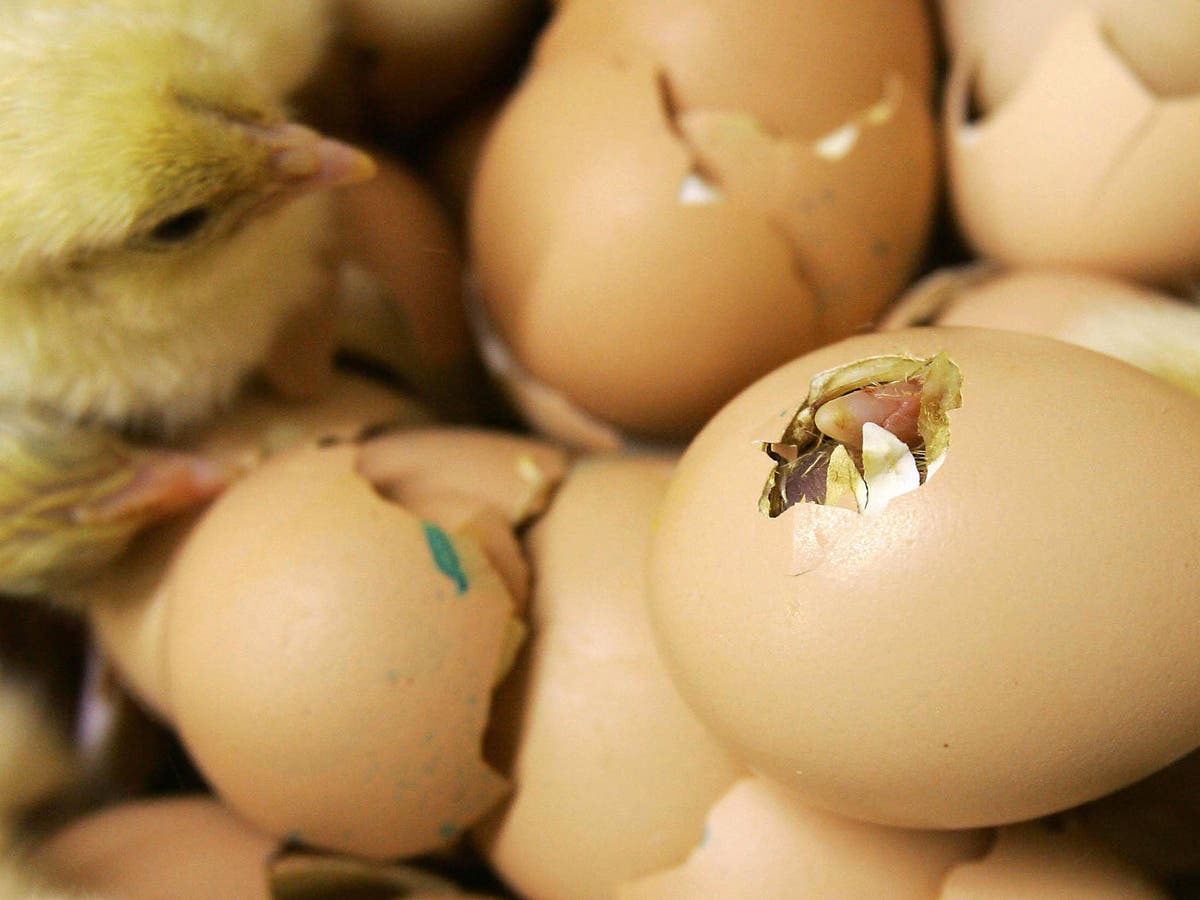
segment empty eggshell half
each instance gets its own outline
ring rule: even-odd
[[[983,858],[962,863],[949,872],[938,900],[1006,900],[1017,897],[1027,900],[1056,900],[1067,897],[1088,898],[1092,900],[1167,900],[1168,892],[1147,875],[1073,829],[1031,823],[999,829],[991,848]]]
[[[989,835],[983,831],[914,831],[856,822],[802,804],[785,790],[759,777],[745,777],[735,782],[709,811],[702,839],[681,865],[625,884],[615,893],[619,900],[691,900],[699,897],[728,900],[750,897],[782,900],[798,896],[869,900],[884,896],[901,900],[925,900],[934,896],[950,868],[984,853]]]
[[[1200,667],[1192,650],[1200,634],[1193,607],[1199,584],[1193,551],[1200,527],[1185,486],[1200,475],[1200,406],[1192,395],[1118,360],[1052,339],[984,329],[936,327],[865,335],[834,344],[784,366],[743,392],[708,424],[680,461],[662,505],[650,560],[651,618],[666,664],[697,715],[751,767],[795,789],[807,802],[859,819],[909,827],[971,827],[1021,820],[1073,806],[1145,776],[1193,749],[1200,739]],[[861,420],[862,444],[828,437],[829,417],[805,404],[814,393]]]
[[[1081,7],[1060,19],[1025,76],[1006,101],[972,122],[969,116],[974,64],[968,55],[956,59],[947,84],[946,119],[947,160],[954,209],[965,234],[979,254],[1006,264],[1075,266],[1166,287],[1185,288],[1200,278],[1200,196],[1192,189],[1195,159],[1200,150],[1200,95],[1161,95],[1139,78],[1106,37],[1097,12]]]
[[[504,755],[512,758],[513,797],[475,830],[486,857],[510,886],[524,897],[611,898],[620,883],[678,863],[700,839],[707,809],[744,771],[697,721],[677,693],[657,655],[645,611],[645,557],[655,513],[673,464],[663,457],[588,457],[574,466],[545,514],[531,528],[527,540],[536,586],[530,609],[530,639],[513,673],[497,693],[492,722]]]
[[[161,719],[170,720],[165,671],[163,620],[166,602],[165,583],[174,559],[201,512],[164,523],[139,535],[123,555],[75,591],[71,600],[87,610],[92,633],[128,689]],[[208,431],[197,435],[189,449],[246,472],[287,448],[324,441],[352,441],[365,429],[384,424],[429,425],[429,413],[400,394],[363,378],[337,373],[326,396],[317,401],[286,402],[266,392],[249,392]]]
[[[975,265],[935,271],[910,288],[879,325],[881,330],[932,324],[982,327],[1040,334],[1083,346],[1131,363],[1195,393],[1200,393],[1200,308],[1179,298],[1105,276],[1070,270],[1000,270],[993,267]]]
[[[408,855],[447,845],[506,792],[506,784],[480,757],[490,698],[512,630],[513,600],[477,542],[455,536],[384,499],[355,471],[356,447],[301,448],[269,460],[217,500],[191,534],[173,569],[165,629],[170,706],[180,737],[202,772],[230,805],[265,830],[315,845],[378,858]]]

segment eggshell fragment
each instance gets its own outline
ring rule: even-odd
[[[300,448],[267,461],[219,499],[195,528],[175,563],[165,626],[170,706],[181,738],[203,773],[231,806],[268,831],[324,847],[380,858],[408,855],[447,845],[500,798],[508,786],[479,756],[491,693],[513,631],[513,600],[476,541],[452,534],[381,498],[355,469],[357,447]]]
[[[738,780],[710,810],[702,840],[682,865],[622,885],[616,895],[621,900],[689,900],[700,897],[722,900],[750,897],[777,900],[799,896],[870,900],[882,896],[920,900],[934,896],[946,873],[956,864],[983,853],[988,841],[985,831],[945,832],[894,829],[845,819],[799,803],[785,791],[762,778],[748,777]]]
[[[1000,828],[993,847],[980,859],[961,864],[950,872],[943,886],[939,900],[1005,900],[1016,897],[1032,900],[1056,900],[1067,897],[1121,900],[1165,900],[1169,895],[1163,888],[1133,866],[1091,842],[1074,830],[1055,830],[1036,823]]]
[[[1040,334],[1083,346],[1131,363],[1195,393],[1200,391],[1200,309],[1180,299],[1119,280],[1089,273],[1063,270],[999,270],[993,267],[972,266],[937,271],[910,288],[879,325],[882,331],[918,324],[983,327]]]
[[[530,615],[531,638],[513,674],[497,694],[493,723],[496,739],[513,757],[514,796],[475,830],[487,858],[507,882],[523,896],[567,898],[612,898],[619,883],[676,863],[699,840],[706,810],[743,771],[695,720],[675,690],[659,660],[645,615],[644,559],[655,511],[671,469],[671,460],[657,457],[593,457],[576,464],[546,513],[532,526],[527,540],[537,580]]]
[[[748,388],[707,425],[682,458],[662,506],[650,561],[651,613],[665,662],[697,715],[751,767],[795,789],[806,801],[853,818],[911,827],[969,827],[1026,819],[1097,797],[1154,771],[1194,748],[1200,731],[1200,667],[1195,660],[1197,575],[1193,550],[1200,524],[1180,486],[1199,476],[1200,407],[1192,396],[1124,363],[1050,339],[982,329],[926,328],[851,338],[790,363]],[[771,518],[757,507],[775,463],[759,441],[776,441],[818,373],[895,352],[925,359],[943,352],[962,372],[961,408],[950,408],[944,460],[934,476],[873,514],[799,501]],[[1151,551],[1138,536],[1155,535]]]
[[[268,861],[278,847],[278,840],[243,823],[210,797],[188,796],[138,801],[100,811],[73,822],[39,846],[29,859],[34,868],[56,887],[125,900],[154,900],[168,896],[174,900],[212,900],[215,896],[232,900],[268,900]]]
[[[1076,266],[1165,287],[1183,288],[1200,278],[1200,199],[1191,189],[1194,159],[1200,147],[1200,96],[1160,96],[1139,79],[1104,37],[1097,13],[1082,7],[1060,19],[1023,80],[1006,101],[975,122],[968,119],[974,61],[965,55],[955,60],[946,89],[947,159],[954,207],[965,234],[979,254],[1006,264]]]

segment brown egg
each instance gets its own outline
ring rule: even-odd
[[[1200,717],[1200,668],[1192,651],[1200,629],[1191,610],[1200,579],[1193,552],[1200,524],[1184,486],[1200,475],[1200,406],[1190,394],[1123,363],[1055,340],[982,329],[928,328],[860,336],[827,347],[784,366],[745,391],[710,422],[684,455],[665,498],[650,556],[651,614],[666,663],[701,720],[753,768],[791,787],[809,802],[854,818],[913,827],[967,827],[1021,820],[1081,803],[1148,774],[1196,747]]]
[[[986,266],[972,266],[939,271],[927,276],[904,294],[880,324],[881,331],[921,324],[986,327],[1040,334],[1083,346],[1125,361],[1196,393],[1200,393],[1200,310],[1192,303],[1122,281],[1090,273],[1062,270],[1000,270]]]
[[[1200,200],[1191,188],[1200,135],[1200,94],[1163,92],[1144,80],[1116,50],[1098,12],[1081,7],[1058,19],[1024,75],[1005,101],[972,119],[970,101],[977,62],[968,52],[955,59],[945,93],[947,160],[955,216],[978,254],[1006,264],[1074,266],[1171,288],[1185,288],[1200,279]]]
[[[672,865],[700,840],[706,811],[743,771],[705,731],[679,697],[658,658],[645,614],[644,559],[656,509],[671,471],[671,461],[662,457],[610,457],[587,458],[573,467],[546,513],[531,528],[527,541],[536,584],[531,604],[529,645],[494,703],[493,729],[513,761],[514,796],[475,831],[487,857],[508,884],[525,897],[611,898],[620,883]]]
[[[559,458],[530,441],[481,433],[446,432],[423,460],[425,473],[409,474],[413,454],[404,452],[405,432],[378,439],[397,452],[400,463],[390,472],[380,447],[301,447],[271,458],[222,494],[192,530],[170,569],[163,627],[169,708],[182,741],[203,773],[231,806],[270,833],[363,856],[387,859],[446,847],[504,795],[508,787],[481,756],[493,685],[506,670],[524,632],[507,570],[493,561],[496,519],[527,512],[551,475],[539,467],[538,457]],[[470,481],[442,462],[457,455],[489,464],[470,467]],[[404,498],[411,487],[414,509],[388,498]],[[462,499],[479,486],[474,504]],[[488,494],[512,500],[500,506]]]
[[[1093,843],[1073,829],[1056,829],[1034,823],[1000,829],[990,851],[981,859],[960,864],[946,878],[939,900],[1007,900],[1018,897],[1024,900],[1057,900],[1068,897],[1088,898],[1092,900],[1167,900],[1167,891],[1133,866]]]
[[[739,900],[745,898],[827,897],[842,900],[874,900],[881,897],[921,900],[935,896],[939,884],[954,865],[984,853],[988,835],[981,831],[948,832],[903,830],[848,820],[801,804],[786,791],[762,778],[749,777],[738,780],[710,810],[702,840],[681,864],[622,886],[615,895],[621,900]]]
[[[922,91],[897,77],[878,78],[860,105],[837,107],[836,121],[773,130],[774,120],[756,114],[752,98],[711,100],[712,106],[683,104],[671,70],[645,54],[616,59],[606,53],[547,52],[503,110],[484,148],[471,210],[471,248],[483,309],[518,367],[594,419],[635,435],[670,440],[687,438],[741,387],[798,353],[866,325],[906,281],[925,241],[934,190],[934,138]],[[620,348],[620,365],[612,365],[614,348]]]
[[[279,846],[278,840],[243,823],[210,797],[192,796],[134,802],[100,811],[73,822],[40,845],[29,859],[34,868],[55,886],[99,896],[136,900],[214,900],[268,900],[268,862]]]

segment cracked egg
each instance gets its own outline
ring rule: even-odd
[[[977,253],[1009,265],[1073,266],[1168,288],[1187,289],[1200,279],[1200,196],[1193,190],[1195,159],[1200,149],[1200,95],[1195,88],[1178,93],[1155,87],[1131,65],[1095,10],[1080,7],[1058,21],[1024,75],[1004,101],[972,118],[971,99],[979,73],[972,53],[956,56],[946,87],[946,151],[952,197],[957,219]]]
[[[447,847],[508,792],[508,784],[484,758],[482,745],[494,685],[505,675],[524,636],[523,615],[529,572],[513,531],[545,504],[566,463],[562,451],[526,438],[471,430],[417,429],[350,441],[295,446],[266,459],[222,494],[196,521],[158,538],[135,569],[136,604],[112,599],[125,649],[151,656],[135,663],[160,713],[168,717],[203,775],[231,808],[268,833],[304,844],[374,858],[393,858]]]
[[[1190,394],[1122,362],[1048,338],[981,329],[933,327],[859,336],[821,349],[784,366],[747,389],[713,419],[687,449],[668,488],[650,551],[651,618],[665,663],[700,719],[750,767],[798,792],[805,801],[857,819],[907,827],[961,828],[1027,819],[1086,801],[1154,771],[1195,747],[1200,729],[1200,667],[1192,650],[1200,634],[1193,607],[1200,585],[1193,550],[1200,528],[1184,486],[1199,475],[1200,408]],[[877,508],[860,486],[873,484],[855,438],[878,429],[909,463],[905,491],[886,487],[887,502]],[[814,446],[829,464],[821,478],[794,478],[797,462]]]
[[[670,63],[644,53],[609,53],[599,38],[596,50],[546,52],[510,99],[485,143],[471,206],[471,252],[483,315],[522,372],[582,411],[582,418],[639,438],[687,439],[740,388],[795,355],[865,327],[906,283],[925,246],[936,185],[936,143],[924,85],[871,57],[885,71],[841,105],[830,99],[820,115],[796,111],[824,92],[789,89],[776,97],[805,97],[788,119],[758,110],[762,84],[739,100],[734,86],[697,100]],[[827,52],[829,69],[845,68],[846,57]],[[613,365],[613,348],[620,348],[620,365]],[[577,13],[573,3],[559,17]]]

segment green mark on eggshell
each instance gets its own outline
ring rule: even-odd
[[[461,595],[467,591],[469,584],[466,574],[462,568],[461,563],[452,541],[443,529],[434,524],[427,522],[423,524],[424,533],[435,563],[440,570],[454,581],[457,593]]]

